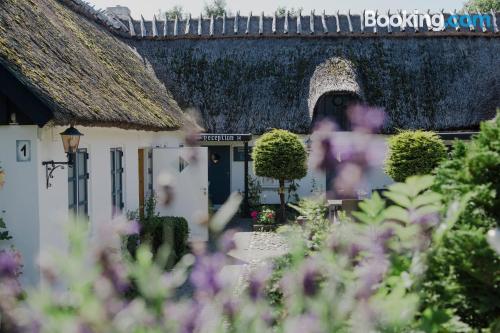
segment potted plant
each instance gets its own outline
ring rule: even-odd
[[[276,219],[276,215],[275,211],[268,207],[264,207],[260,210],[255,210],[250,213],[254,222],[253,229],[255,231],[259,231],[263,232],[274,231],[277,227]]]

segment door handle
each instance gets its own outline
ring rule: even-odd
[[[200,189],[203,191],[204,195],[207,195],[207,187],[206,189],[205,187]]]

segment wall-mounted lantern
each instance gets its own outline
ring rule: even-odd
[[[67,162],[56,162],[52,160],[50,161],[43,161],[42,164],[46,169],[46,187],[49,188],[51,187],[50,179],[54,178],[53,173],[57,168],[64,169],[64,165],[68,165],[70,168],[74,164],[73,157],[77,150],[79,145],[80,137],[84,135],[71,125],[70,127],[60,134],[62,139],[64,150],[67,156]]]

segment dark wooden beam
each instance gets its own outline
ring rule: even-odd
[[[18,80],[4,65],[0,64],[0,93],[4,94],[15,106],[19,110],[35,124],[41,127],[45,125],[50,120],[53,118],[53,114],[50,108],[43,102],[27,87]]]
[[[244,217],[248,217],[250,216],[249,207],[249,183],[248,179],[249,167],[249,150],[248,141],[245,141],[244,144],[244,194],[243,211],[243,215]]]

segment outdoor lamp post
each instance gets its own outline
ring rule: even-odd
[[[67,156],[67,162],[56,162],[52,160],[50,161],[43,161],[42,164],[46,169],[46,187],[51,188],[50,179],[54,178],[53,173],[57,168],[64,169],[64,165],[68,165],[70,168],[74,163],[73,159],[73,155],[77,150],[79,145],[80,137],[84,135],[71,125],[70,127],[60,134],[62,139],[64,150]]]

